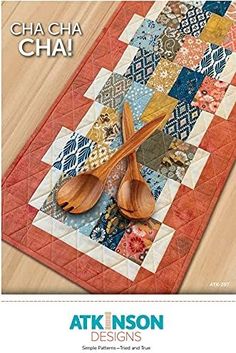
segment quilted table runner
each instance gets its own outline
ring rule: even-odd
[[[235,106],[236,88],[236,3],[228,1],[192,1],[184,2],[172,1],[148,2],[122,2],[117,10],[42,122],[6,174],[3,181],[3,239],[10,244],[93,293],[177,293],[235,159],[236,135],[236,110]],[[116,191],[126,167],[126,161],[120,162],[110,175],[101,198],[94,208],[84,214],[75,215],[64,212],[56,203],[56,192],[64,180],[102,164],[121,146],[121,114],[124,101],[128,101],[132,108],[135,130],[139,129],[161,111],[169,113],[170,117],[163,130],[155,133],[139,148],[137,154],[142,174],[150,186],[156,201],[156,207],[151,219],[145,222],[131,222],[120,214],[116,204]]]

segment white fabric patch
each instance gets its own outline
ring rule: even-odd
[[[65,145],[70,138],[72,133],[74,133],[72,131],[64,127],[62,127],[60,131],[56,137],[52,144],[45,154],[42,159],[42,161],[50,165],[54,165],[53,164],[62,150]]]
[[[231,85],[230,85],[227,90],[215,114],[225,119],[229,119],[228,118],[234,105],[236,101],[236,87]]]
[[[142,264],[142,267],[154,273],[156,272],[161,261],[176,230],[168,226],[163,223],[160,227],[155,239]]]
[[[118,63],[113,71],[121,75],[124,75],[128,68],[132,62],[136,54],[137,54],[138,48],[128,45]]]
[[[155,1],[151,8],[149,10],[146,16],[146,18],[150,19],[151,20],[155,21],[166,5],[168,1]]]
[[[61,171],[60,171],[56,168],[52,167],[48,172],[37,188],[29,201],[29,204],[33,207],[37,209],[40,209],[43,205],[56,183],[59,179],[61,175]]]
[[[234,51],[229,57],[228,61],[226,63],[225,67],[220,76],[220,80],[224,81],[228,83],[230,83],[232,80],[236,71],[236,54]]]
[[[188,168],[186,173],[182,181],[182,184],[187,186],[192,189],[194,189],[205,166],[210,155],[210,153],[200,148],[198,148],[190,165]]]
[[[156,202],[155,210],[153,215],[151,217],[161,222],[163,222],[164,219],[175,197],[180,186],[180,183],[171,179],[167,179],[167,181],[161,193]]]
[[[88,110],[78,125],[76,129],[81,135],[86,136],[89,131],[92,127],[93,125],[100,115],[102,110],[104,107],[103,105],[97,102],[93,102],[93,103]]]
[[[119,38],[119,40],[128,44],[134,36],[138,28],[139,28],[142,23],[144,19],[145,18],[139,15],[135,14],[134,14],[130,21],[122,33]]]
[[[84,96],[90,99],[95,100],[102,88],[105,84],[109,78],[111,76],[112,72],[104,68],[101,68],[94,80],[85,93]]]
[[[195,124],[186,141],[188,143],[193,145],[197,147],[199,146],[203,138],[203,137],[207,130],[214,116],[214,115],[208,112],[202,111]]]

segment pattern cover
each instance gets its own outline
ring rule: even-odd
[[[163,4],[156,2],[122,2],[107,25],[43,120],[5,175],[3,181],[3,240],[14,246],[92,293],[177,293],[234,162],[236,146],[236,57],[235,48],[236,8],[235,3],[227,1],[167,1]],[[78,173],[90,170],[104,163],[122,145],[121,120],[123,105],[126,100],[132,107],[135,130],[139,129],[161,113],[167,114],[169,118],[162,130],[158,130],[140,146],[137,152],[141,173],[150,187],[156,202],[154,213],[150,219],[144,222],[133,222],[123,217],[117,206],[116,193],[126,169],[126,160],[122,160],[110,173],[100,200],[90,211],[80,215],[69,214],[57,205],[56,196],[61,185]]]

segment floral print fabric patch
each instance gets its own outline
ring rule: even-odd
[[[154,21],[145,18],[143,22],[135,34],[133,38],[130,43],[130,44],[139,48],[142,48],[148,51],[153,51],[153,49],[155,45],[157,40],[161,35],[163,32],[165,28],[165,26]]]
[[[197,107],[198,107],[203,110],[207,111],[211,113],[215,113],[217,110],[221,101],[223,98],[228,87],[228,84],[222,81],[217,80],[209,77],[206,77],[203,81],[196,95],[192,104]]]
[[[123,236],[126,229],[129,223],[129,221],[120,214],[118,207],[114,199],[111,200],[106,210],[102,215],[99,220],[97,224],[90,235],[90,238],[107,247],[112,250],[116,249],[118,244]]]
[[[160,227],[160,223],[152,218],[145,222],[141,222],[131,223],[126,230],[121,240],[116,249],[116,252],[126,257],[140,265],[146,257],[148,251],[151,246]]]
[[[87,135],[88,138],[98,143],[102,143],[104,145],[110,145],[114,139],[120,132],[121,127],[120,126],[121,117],[119,112],[112,108],[106,107],[104,107],[99,117],[95,122],[92,127],[89,131]]]
[[[181,66],[179,66],[179,65],[162,58],[159,62],[154,72],[148,81],[147,84],[148,87],[153,88],[158,91],[161,92],[168,94],[169,91],[173,85],[177,78],[181,70]]]
[[[174,60],[174,62],[180,65],[188,68],[194,70],[201,60],[205,52],[208,47],[207,43],[198,38],[196,38],[190,35],[186,35],[184,39],[184,42],[182,46],[178,52]]]
[[[184,16],[187,12],[190,6],[189,4],[183,2],[177,1],[168,1],[168,2],[164,8],[161,12],[156,21],[159,23],[163,23],[162,24],[172,28],[177,28],[181,21]]]
[[[181,182],[183,179],[187,170],[191,163],[193,159],[197,149],[196,147],[183,142],[175,138],[169,147],[169,148],[166,154],[163,158],[158,170],[161,174],[176,181]]]

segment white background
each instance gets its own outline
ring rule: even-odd
[[[43,295],[37,296],[1,295],[0,319],[1,323],[0,330],[0,351],[10,353],[14,352],[25,353],[44,352],[48,353],[91,352],[82,350],[82,345],[94,345],[90,341],[90,331],[68,330],[74,314],[102,314],[106,311],[110,311],[114,314],[164,314],[164,330],[144,331],[142,344],[152,347],[151,352],[179,352],[183,353],[208,352],[225,352],[230,353],[236,351],[236,295],[217,295],[213,296],[199,295],[150,296],[146,295],[120,296],[101,295],[47,296]],[[123,343],[101,343],[101,345],[118,345]]]

